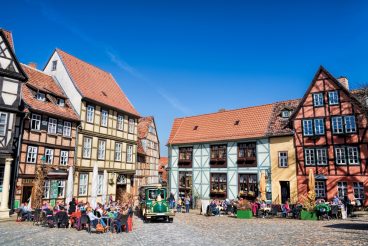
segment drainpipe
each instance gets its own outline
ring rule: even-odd
[[[76,128],[75,147],[74,158],[73,173],[73,177],[76,171],[77,162],[78,146],[79,129],[80,127],[81,129],[81,123],[79,123]],[[73,189],[74,191],[74,186]],[[74,182],[75,184],[75,181]],[[74,194],[73,195],[74,197]]]

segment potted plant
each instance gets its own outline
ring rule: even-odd
[[[317,215],[315,209],[316,206],[315,201],[315,197],[316,197],[314,192],[308,192],[308,193],[307,197],[304,198],[304,202],[302,211],[301,212],[301,219],[304,220],[317,220]]]
[[[242,200],[240,200],[237,207],[237,218],[242,219],[250,219],[252,218],[252,214],[251,205],[248,200],[244,199]]]

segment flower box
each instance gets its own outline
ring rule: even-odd
[[[245,210],[237,210],[237,218],[242,219],[251,219],[253,217],[252,212],[251,210],[247,209]]]
[[[316,212],[311,212],[304,210],[302,210],[301,213],[301,219],[304,220],[317,220],[317,216]]]

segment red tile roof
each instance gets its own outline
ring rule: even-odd
[[[169,139],[168,144],[179,144],[192,143],[209,142],[227,140],[235,140],[257,138],[266,136],[268,126],[273,110],[273,104],[264,105],[251,107],[214,113],[175,119],[173,125]]]
[[[160,165],[163,166],[167,166],[168,162],[168,157],[160,157],[159,162]]]
[[[135,109],[128,99],[111,74],[105,71],[79,59],[57,48],[56,51],[59,55],[68,72],[75,84],[77,88],[84,98],[89,99],[131,114],[136,116],[140,115]]]
[[[153,121],[153,116],[149,116],[147,117],[143,117],[139,118],[138,123],[138,138],[146,138],[148,133],[149,127],[149,126]]]
[[[142,145],[141,139],[138,139],[137,144],[137,150],[138,154],[145,155],[146,155],[145,151]]]
[[[23,69],[29,78],[27,83],[22,84],[22,93],[23,99],[31,111],[34,110],[39,112],[43,112],[50,115],[53,115],[72,120],[79,121],[79,117],[78,116],[73,109],[70,103],[62,89],[52,77],[36,69],[30,67],[26,65],[22,64]],[[35,98],[35,93],[37,90],[41,91],[46,94],[46,101],[40,101]],[[60,106],[49,100],[56,100],[56,97],[62,98],[66,99],[64,108]],[[25,111],[28,111],[27,107]]]
[[[273,111],[267,133],[268,136],[279,136],[292,135],[293,131],[290,127],[290,123],[289,118],[284,118],[281,116],[281,112],[285,109],[289,110],[291,116],[295,110],[298,106],[301,100],[302,99],[293,99],[295,100],[290,100],[279,102],[274,103],[274,106]]]

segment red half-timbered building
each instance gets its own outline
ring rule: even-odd
[[[351,201],[366,206],[368,205],[368,190],[367,161],[368,154],[367,145],[368,141],[367,126],[367,116],[361,104],[348,89],[348,82],[346,78],[335,79],[325,68],[320,67],[294,114],[291,118],[294,130],[294,142],[296,154],[297,168],[297,178],[299,199],[306,195],[308,187],[308,179],[309,169],[313,169],[316,179],[316,196],[330,201],[336,194],[340,197],[348,196]]]

